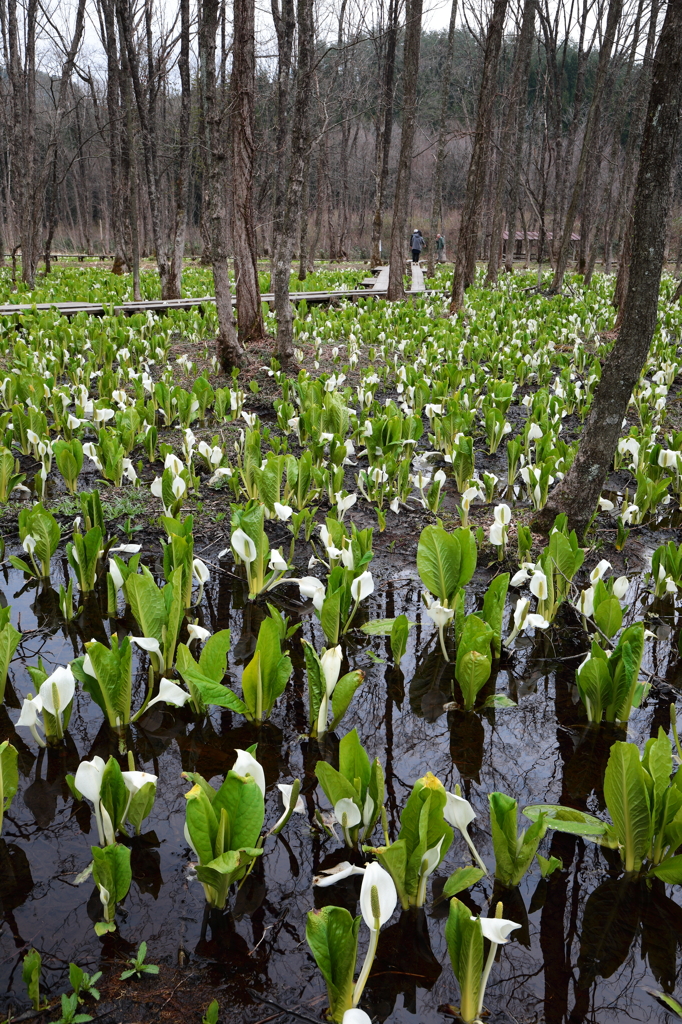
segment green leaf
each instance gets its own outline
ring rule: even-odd
[[[454,595],[460,585],[460,570],[461,558],[460,543],[456,534],[449,534],[440,526],[431,525],[424,528],[419,538],[417,554],[417,567],[419,575],[426,588],[442,603],[446,603],[451,595]]]
[[[536,852],[536,858],[540,867],[542,879],[550,877],[556,869],[562,870],[563,866],[563,860],[552,855],[549,859]]]
[[[443,888],[443,895],[447,897],[451,897],[473,886],[485,876],[485,872],[480,868],[472,866],[467,866],[456,869],[448,878]]]
[[[645,988],[643,989],[668,1010],[682,1019],[682,1005],[671,995],[662,991]]]
[[[315,767],[315,774],[330,804],[334,807],[340,799],[348,798],[354,801],[362,812],[362,805],[359,796],[352,783],[326,761],[318,761]]]
[[[114,921],[109,922],[95,922],[94,929],[99,938],[108,933],[116,932],[116,925]]]
[[[604,779],[604,795],[607,807],[623,847],[625,871],[638,870],[647,850],[651,833],[651,819],[649,798],[644,771],[637,745],[619,741],[612,745]]]
[[[345,675],[339,679],[333,692],[331,703],[333,719],[328,731],[334,731],[343,718],[357,689],[363,683],[366,674],[361,670],[355,670]]]
[[[167,622],[167,611],[162,591],[157,586],[149,570],[143,566],[141,574],[130,574],[124,585],[124,589],[127,600],[144,636],[157,639],[158,643],[163,644],[163,628]]]
[[[492,666],[491,652],[490,648],[493,637],[493,629],[476,615],[471,614],[466,617],[461,637],[458,644],[455,675],[462,690],[466,710],[471,710],[478,694],[490,677]]]
[[[328,641],[332,645],[336,645],[338,642],[339,631],[341,627],[341,609],[343,594],[343,588],[339,588],[331,594],[328,592],[322,605],[320,616],[320,620],[323,630]]]
[[[466,1021],[473,1021],[478,1015],[478,1007],[483,960],[483,936],[479,918],[472,918],[471,911],[455,897],[451,900],[448,919],[446,925],[445,936],[452,967],[460,988],[460,1017]]]
[[[341,739],[339,746],[339,773],[353,786],[355,780],[359,780],[361,788],[358,795],[361,805],[370,780],[370,763],[368,755],[362,746],[356,729],[354,728]]]
[[[481,709],[494,708],[505,708],[518,707],[517,703],[510,699],[507,695],[500,693],[495,693],[487,698],[481,706],[480,704]]]
[[[345,908],[331,906],[308,912],[306,923],[306,939],[317,964],[326,982],[330,1006],[331,1020],[340,1024],[346,1010],[352,1008],[353,980],[357,956],[358,936],[361,917],[353,918]]]
[[[205,705],[209,705],[228,708],[242,715],[247,713],[247,705],[228,687],[204,676],[198,671],[178,665],[178,670],[181,676],[190,684],[196,687]]]
[[[510,579],[510,573],[504,573],[492,580],[485,594],[481,613],[481,617],[491,628],[493,632],[492,649],[494,658],[499,659],[501,655],[502,643],[502,628],[504,608]]]
[[[9,808],[18,788],[18,754],[16,748],[6,740],[0,744],[0,832],[1,834],[4,815]]]
[[[391,650],[395,664],[399,666],[400,662],[406,651],[410,625],[409,621],[403,613],[395,619],[391,628],[390,637]]]
[[[682,883],[682,854],[668,859],[656,866],[649,869],[648,874],[656,877],[669,884],[678,884]]]
[[[398,616],[398,618],[390,618],[370,620],[358,628],[368,636],[378,636],[391,635],[394,626],[397,621],[404,616]],[[411,628],[415,623],[407,619],[408,627]]]
[[[199,667],[202,674],[217,683],[221,683],[225,675],[227,663],[227,655],[230,649],[230,629],[225,629],[219,631],[207,639],[201,651],[199,662]]]
[[[621,606],[618,598],[614,596],[610,596],[600,603],[594,610],[594,621],[599,628],[607,637],[612,638],[618,631],[621,628],[623,619]]]
[[[215,843],[218,831],[218,817],[209,798],[201,785],[197,783],[185,794],[186,802],[186,824],[192,845],[201,864],[208,864],[215,858]]]
[[[21,638],[21,634],[8,622],[0,631],[0,704],[4,699],[6,683],[9,666],[17,646]]]
[[[225,780],[217,792],[212,804],[215,814],[219,815],[222,808],[226,809],[228,820],[228,830],[225,837],[225,849],[237,850],[256,846],[264,822],[264,797],[259,787],[251,775],[243,778],[230,770]]]

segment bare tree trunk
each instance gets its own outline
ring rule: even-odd
[[[306,166],[304,170],[303,186],[301,198],[299,237],[299,266],[298,279],[303,282],[306,278],[308,270],[308,238],[309,226],[308,222],[309,216],[309,193],[310,189],[308,160],[306,160]]]
[[[428,276],[433,278],[435,271],[436,244],[435,239],[440,227],[442,232],[442,189],[447,133],[447,114],[454,53],[455,29],[457,10],[457,0],[452,0],[449,24],[446,54],[441,71],[440,79],[441,97],[437,148],[432,183],[432,199],[429,231]]]
[[[124,205],[121,162],[121,115],[119,69],[114,0],[99,0],[98,8],[101,12],[101,38],[107,54],[107,89],[106,93],[108,130],[108,147],[111,199],[111,221],[113,240],[114,260],[112,272],[122,274],[126,264],[123,223],[124,219]],[[95,89],[91,84],[91,92]]]
[[[217,342],[218,357],[224,371],[248,365],[248,357],[238,338],[235,326],[228,270],[227,241],[226,154],[223,119],[224,111],[219,108],[216,81],[216,40],[220,0],[202,0],[199,35],[203,117],[205,129],[204,176],[204,200],[209,238],[219,330]]]
[[[561,289],[571,250],[571,237],[584,187],[586,174],[593,147],[601,110],[601,103],[613,47],[623,8],[623,0],[610,0],[604,37],[600,51],[592,99],[585,128],[574,188],[564,224],[561,243],[558,253],[557,262],[550,292],[555,294]]]
[[[656,53],[634,202],[631,273],[625,303],[623,322],[615,345],[605,363],[592,407],[584,428],[577,455],[567,475],[555,489],[538,519],[538,527],[548,531],[558,512],[566,512],[571,525],[582,534],[591,518],[613,459],[630,398],[646,361],[656,324],[659,288],[665,251],[666,228],[671,196],[671,177],[682,104],[682,3],[670,3],[667,9]]]
[[[401,140],[391,232],[389,281],[387,296],[390,300],[402,299],[405,295],[403,280],[405,261],[406,228],[410,193],[414,138],[416,121],[417,90],[422,26],[422,0],[407,0],[403,79],[404,83]]]
[[[253,206],[254,156],[255,26],[255,0],[234,0],[234,29],[232,83],[232,134],[233,216],[232,233],[235,268],[238,336],[241,344],[246,345],[261,341],[265,334],[263,321],[257,269],[256,239]]]
[[[182,292],[182,274],[187,224],[192,143],[190,138],[191,112],[190,43],[190,7],[189,0],[180,0],[181,30],[178,64],[181,86],[181,96],[178,141],[178,167],[175,185],[175,217],[174,234],[171,263],[165,297],[171,299],[180,299]]]
[[[646,108],[646,99],[649,89],[653,70],[652,59],[656,38],[656,31],[659,8],[659,0],[652,0],[648,35],[637,95],[637,101],[631,123],[626,152],[622,186],[618,192],[617,201],[626,212],[625,227],[614,294],[612,302],[618,313],[615,326],[619,329],[622,319],[624,301],[628,286],[631,251],[631,241],[630,237],[632,212],[631,200],[641,134]]]
[[[508,0],[495,0],[486,36],[483,71],[478,103],[477,120],[472,155],[467,178],[466,194],[463,208],[454,260],[455,264],[451,295],[451,311],[457,311],[462,307],[465,289],[474,281],[480,217],[485,193],[496,92],[497,71]]]
[[[131,0],[115,0],[121,41],[125,46],[141,132],[144,156],[144,163],[152,238],[161,285],[162,297],[166,297],[170,267],[166,242],[162,234],[158,138],[155,111],[155,92],[156,84],[153,80],[153,60],[149,36],[151,31],[151,0],[145,0],[145,20],[147,31],[148,80],[146,94],[141,79],[138,53],[135,46],[132,23],[133,15]]]
[[[135,157],[132,90],[126,46],[122,41],[120,49],[122,75],[120,80],[122,109],[125,116],[121,138],[121,159],[120,163],[121,179],[123,225],[124,237],[129,246],[129,254],[125,259],[131,271],[133,280],[133,301],[141,301],[140,276],[140,256],[137,164]]]
[[[380,88],[380,100],[377,118],[375,149],[375,172],[374,211],[372,224],[371,253],[372,266],[376,266],[381,260],[381,241],[384,198],[388,175],[393,123],[395,63],[397,45],[400,8],[400,0],[389,0],[386,31],[384,40],[385,48]]]
[[[284,208],[283,230],[275,240],[274,279],[275,310],[277,318],[277,347],[279,359],[284,363],[293,360],[293,312],[289,296],[293,247],[296,240],[300,214],[300,205],[306,156],[309,144],[308,115],[312,78],[314,35],[313,10],[313,0],[297,0],[298,53],[297,58],[295,99],[291,123],[291,148]]]
[[[521,126],[526,104],[527,90],[535,22],[535,0],[525,0],[521,27],[518,39],[512,72],[512,79],[507,102],[507,109],[502,132],[500,157],[493,206],[490,252],[486,282],[493,285],[497,280],[503,240],[505,185],[509,193],[518,192],[521,152],[518,139],[522,139]],[[507,171],[509,164],[513,167],[516,178],[512,182]],[[511,243],[511,229],[507,235]],[[515,218],[514,214],[514,235],[515,231]],[[515,201],[512,210],[517,206]]]

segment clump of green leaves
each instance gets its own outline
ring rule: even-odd
[[[131,966],[120,974],[121,981],[132,977],[141,978],[143,974],[155,975],[159,973],[159,969],[158,965],[148,964],[144,962],[147,954],[147,945],[146,941],[142,941],[135,957],[126,961]]]

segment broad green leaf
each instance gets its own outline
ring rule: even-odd
[[[0,704],[4,699],[6,683],[9,666],[17,646],[21,638],[21,635],[9,622],[4,625],[0,631]]]
[[[143,566],[141,574],[131,574],[123,586],[127,600],[144,636],[157,639],[158,643],[163,644],[163,629],[167,621],[167,610],[162,591],[157,586],[149,570]]]
[[[331,1021],[341,1024],[345,1011],[352,1007],[353,981],[357,956],[358,936],[361,917],[353,918],[345,908],[330,906],[308,912],[306,924],[306,939],[316,962],[326,982],[330,1006]]]
[[[370,778],[370,762],[367,754],[360,742],[356,728],[354,728],[341,739],[339,746],[339,772],[353,786],[355,780],[360,780],[361,790],[358,794],[361,803],[368,786]]]
[[[328,641],[332,646],[338,643],[339,632],[341,627],[341,609],[343,593],[341,587],[331,594],[328,592],[321,609],[320,620],[323,630]]]
[[[638,870],[647,850],[651,833],[650,801],[645,778],[645,772],[641,764],[639,752],[635,744],[618,741],[612,745],[604,779],[604,794],[607,807],[623,847],[623,857],[626,871]]]
[[[352,782],[347,779],[327,762],[323,761],[318,761],[315,767],[315,774],[330,804],[334,807],[340,799],[348,798],[354,801],[362,812],[360,798],[355,789]]]
[[[100,794],[100,800],[110,817],[115,831],[123,824],[123,817],[128,801],[128,794],[120,766],[114,757],[110,755],[103,773]]]
[[[389,618],[370,620],[358,628],[368,636],[380,636],[391,635],[393,629],[395,624],[402,616],[398,616],[398,619],[394,618]],[[415,623],[407,619],[410,629]]]
[[[263,827],[264,815],[264,798],[259,786],[251,776],[240,777],[234,771],[229,771],[225,780],[217,792],[212,807],[217,816],[223,808],[227,811],[228,825],[225,848],[234,850],[255,847]]]
[[[682,883],[682,855],[678,855],[663,861],[662,863],[654,867],[650,868],[648,874],[656,877],[669,884],[678,884]]]
[[[395,664],[399,666],[400,662],[406,651],[410,625],[409,621],[405,615],[400,615],[394,620],[391,628],[390,637],[391,650]]]
[[[594,610],[594,620],[596,624],[608,638],[614,637],[622,625],[623,618],[621,606],[618,598],[614,596],[610,596],[599,604]]]
[[[332,733],[343,718],[357,689],[364,681],[365,673],[361,670],[355,670],[341,677],[338,681],[334,689],[331,702],[333,719],[329,729]]]
[[[6,740],[0,744],[0,832],[1,834],[4,815],[9,808],[18,788],[18,754],[16,748]]]
[[[459,538],[454,534],[449,534],[440,526],[431,525],[424,528],[419,538],[417,554],[417,567],[419,575],[426,588],[442,603],[446,603],[450,596],[454,595],[460,585],[460,573],[461,555]]]
[[[204,676],[199,671],[178,666],[178,670],[183,679],[195,686],[205,705],[209,705],[228,708],[242,715],[247,713],[247,705],[228,687]]]
[[[202,674],[217,683],[221,683],[225,675],[227,660],[227,655],[230,649],[230,629],[225,629],[219,631],[207,639],[201,651],[199,662],[199,667]]]
[[[218,830],[218,823],[217,814],[203,788],[197,783],[185,794],[186,802],[186,824],[193,848],[201,864],[207,864],[215,858],[215,842]]]
[[[480,879],[484,877],[485,873],[482,869],[472,866],[467,866],[456,869],[448,878],[443,888],[443,895],[447,897],[452,897],[476,884]]]
[[[448,919],[446,925],[445,936],[452,967],[460,988],[460,1015],[463,1020],[472,1021],[478,1016],[478,1007],[483,960],[483,937],[480,921],[472,916],[470,909],[456,898],[451,899]]]
[[[490,626],[493,632],[492,649],[494,658],[498,659],[501,655],[503,614],[510,578],[510,573],[505,573],[496,577],[491,582],[484,597],[483,607],[480,616]]]

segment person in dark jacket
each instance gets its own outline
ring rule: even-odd
[[[420,259],[420,255],[425,243],[424,239],[421,233],[418,229],[414,229],[411,238],[410,246],[412,251],[412,259],[413,263],[418,264]]]
[[[445,240],[443,235],[439,233],[436,237],[436,246],[437,260],[440,264],[445,261]]]

